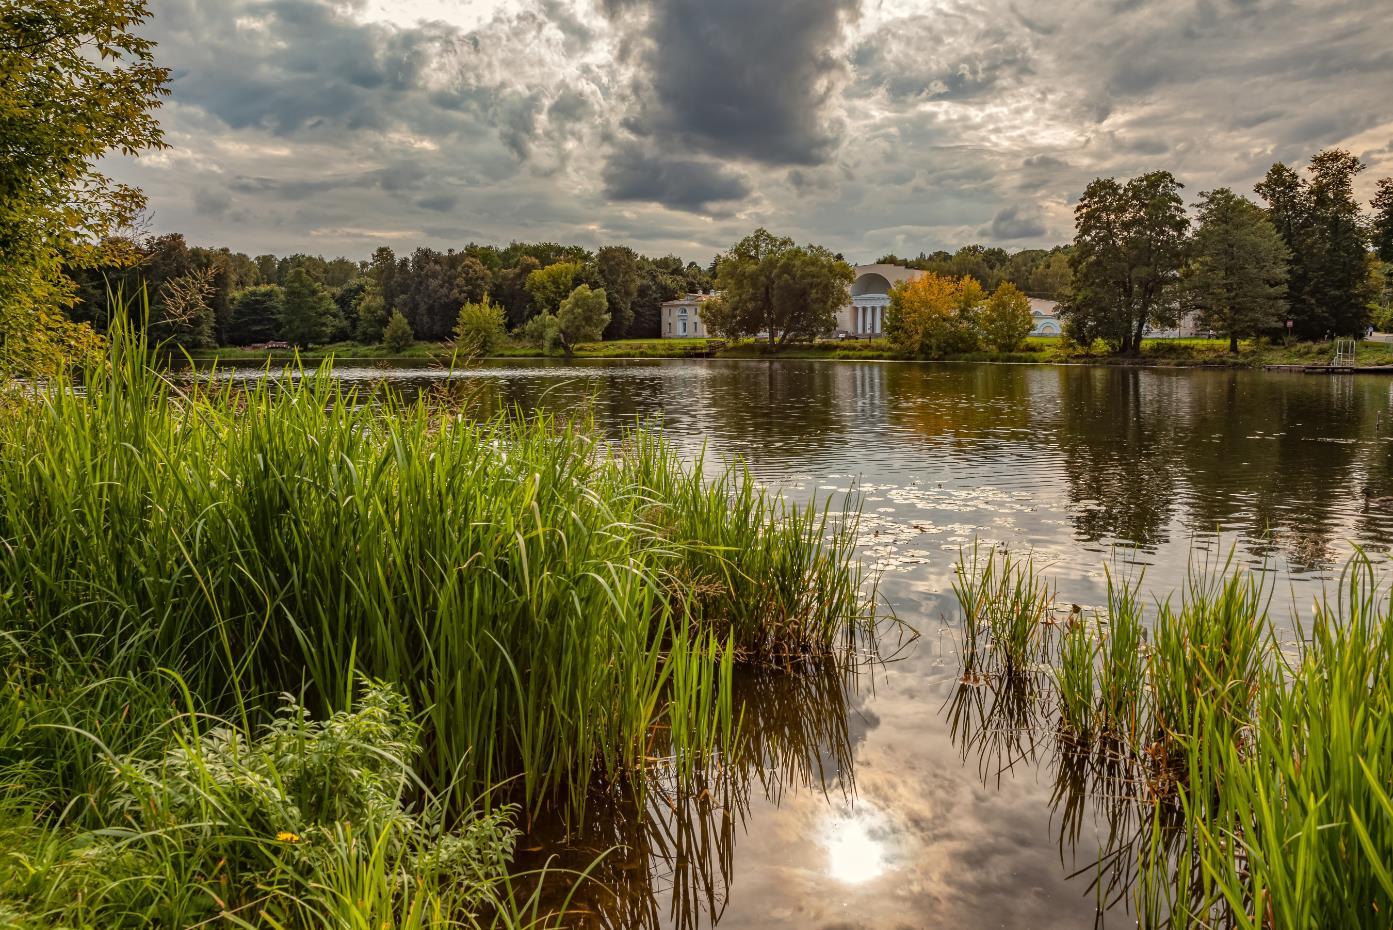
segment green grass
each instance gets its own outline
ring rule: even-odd
[[[1258,368],[1268,365],[1321,365],[1329,362],[1334,351],[1329,343],[1278,343],[1241,340],[1238,354],[1229,353],[1227,339],[1145,339],[1140,354],[1133,356],[1111,356],[1101,344],[1088,349],[1069,345],[1057,338],[1029,337],[1019,351],[1004,353],[986,350],[950,355],[945,361],[968,362],[1228,367],[1233,368]],[[575,358],[685,358],[709,356],[711,339],[625,339],[583,344],[576,347]],[[418,343],[403,352],[393,353],[380,346],[341,343],[309,349],[298,356],[304,362],[328,359],[450,363],[455,353],[449,343]],[[810,360],[915,360],[885,339],[826,341],[788,345],[772,357]],[[286,350],[258,351],[231,348],[190,352],[196,363],[213,360],[294,363],[297,354]],[[766,344],[760,340],[724,341],[713,357],[742,359],[771,358]],[[1358,366],[1393,366],[1393,344],[1360,343],[1355,360]],[[546,358],[538,347],[508,339],[492,353],[495,358]]]
[[[1036,758],[1035,733],[1041,725],[1052,727],[1060,739],[1053,758],[1064,825],[1079,823],[1087,796],[1106,816],[1111,836],[1097,867],[1099,894],[1134,894],[1141,927],[1252,928],[1386,927],[1393,901],[1393,674],[1393,602],[1365,558],[1350,561],[1338,593],[1316,604],[1309,629],[1292,648],[1268,614],[1267,591],[1255,575],[1233,568],[1193,576],[1175,605],[1165,600],[1148,609],[1137,599],[1135,585],[1110,585],[1108,610],[1094,619],[1075,613],[1065,625],[1041,621],[1033,635],[1002,630],[1006,641],[1037,639],[1047,675],[1012,660],[1011,652],[965,629],[963,667],[973,671],[951,706],[956,736],[984,758]],[[1000,617],[1034,614],[1040,586],[1019,563],[988,560],[975,566],[978,577],[960,583],[969,617],[986,591],[1005,602],[990,611]]]
[[[434,926],[466,917],[495,880],[456,875],[430,850],[468,846],[483,855],[508,837],[511,803],[525,819],[553,807],[580,825],[596,790],[621,786],[641,792],[655,757],[680,779],[741,751],[738,668],[778,669],[795,677],[811,661],[839,661],[872,604],[853,553],[855,519],[781,502],[737,464],[711,473],[684,465],[657,435],[638,429],[611,445],[584,423],[515,413],[483,420],[438,398],[406,404],[345,391],[326,368],[283,384],[175,383],[155,374],[144,342],[118,325],[108,366],[88,376],[83,388],[0,392],[0,605],[6,689],[0,696],[0,829],[15,830],[17,856],[0,863],[0,903],[40,926],[56,915],[71,926],[182,925],[210,909],[231,926]],[[286,773],[305,763],[320,719],[356,729],[363,680],[383,681],[413,715],[360,737],[359,780],[375,758],[390,759],[393,790],[342,808],[351,793],[322,778],[314,800]],[[271,832],[281,818],[324,854],[309,864],[284,855]],[[108,879],[78,869],[96,848],[124,858]],[[491,921],[522,923],[527,907],[505,896],[485,907]],[[275,716],[285,693],[308,715]],[[270,740],[265,760],[238,748]],[[64,909],[73,893],[94,910]]]

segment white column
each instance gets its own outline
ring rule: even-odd
[[[863,332],[864,318],[864,307],[857,305],[855,308],[855,318],[854,333],[859,335]]]
[[[875,309],[875,316],[874,333],[879,336],[882,332],[883,312],[883,308],[878,305]]]

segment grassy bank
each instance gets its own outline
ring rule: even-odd
[[[640,786],[655,757],[680,776],[740,747],[732,682],[740,665],[796,670],[809,660],[838,656],[869,606],[853,556],[854,523],[772,499],[738,466],[712,475],[684,466],[656,436],[638,430],[613,446],[597,441],[585,424],[517,416],[480,422],[440,401],[403,406],[346,395],[326,371],[289,384],[176,386],[151,373],[148,353],[118,330],[108,369],[90,375],[84,390],[0,393],[0,609],[4,618],[0,743],[0,914],[16,925],[89,927],[219,925],[365,927],[528,922],[528,903],[511,897],[506,872],[516,822],[553,807],[579,825],[596,789]]]
[[[1145,339],[1140,354],[1133,356],[1110,355],[1100,344],[1089,350],[1065,344],[1058,339],[1031,337],[1020,351],[1009,353],[986,351],[950,355],[944,360],[1009,363],[1129,365],[1258,368],[1269,365],[1322,365],[1330,362],[1334,348],[1327,343],[1260,344],[1250,340],[1241,342],[1239,352],[1229,353],[1227,339]],[[885,340],[848,340],[789,345],[771,357],[765,343],[753,339],[720,344],[715,349],[707,339],[628,339],[577,345],[575,358],[768,358],[842,360],[915,360]],[[314,348],[301,354],[301,360],[311,362],[332,357],[337,360],[409,364],[417,361],[449,364],[453,358],[452,347],[442,343],[420,343],[401,353],[390,353],[382,347],[347,343]],[[194,360],[291,363],[296,353],[280,350],[271,352],[231,349],[192,352]],[[1393,343],[1360,343],[1355,364],[1365,366],[1393,366]],[[537,347],[509,340],[490,354],[495,358],[547,358]]]
[[[1308,626],[1293,639],[1268,617],[1268,592],[1256,576],[1238,569],[1194,578],[1177,598],[1146,608],[1135,586],[1112,584],[1105,612],[1055,611],[1051,592],[1032,565],[997,555],[964,558],[956,587],[965,611],[963,683],[953,706],[955,730],[987,758],[1023,758],[1024,731],[1051,732],[1060,828],[1075,836],[1090,804],[1102,812],[1111,844],[1095,866],[1100,899],[1132,893],[1142,927],[1268,928],[1387,927],[1393,905],[1393,718],[1393,598],[1377,586],[1370,563],[1358,558],[1347,566],[1339,592],[1316,605]]]

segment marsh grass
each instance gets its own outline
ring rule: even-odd
[[[1294,653],[1269,615],[1269,593],[1257,575],[1228,564],[1216,572],[1193,572],[1177,603],[1165,599],[1145,609],[1137,595],[1140,582],[1109,585],[1107,615],[1040,625],[1039,653],[1053,673],[1022,675],[1011,653],[965,628],[963,666],[982,687],[964,683],[950,706],[955,738],[981,760],[1045,759],[1037,747],[1050,731],[1062,841],[1077,840],[1085,808],[1101,811],[1108,823],[1107,838],[1096,866],[1100,903],[1132,894],[1142,927],[1246,928],[1387,927],[1393,910],[1393,676],[1393,600],[1367,559],[1358,554],[1346,567],[1338,591],[1315,604],[1309,630],[1299,629]],[[1034,613],[1039,581],[1003,580],[998,569],[998,577],[965,585],[965,615],[1010,618]],[[984,596],[1005,600],[993,609],[981,604]]]
[[[554,809],[577,828],[598,791],[643,789],[656,760],[683,780],[742,752],[741,707],[732,692],[741,667],[795,676],[812,661],[839,661],[873,606],[854,556],[855,516],[782,503],[737,464],[713,473],[684,465],[658,436],[641,428],[606,442],[587,423],[521,413],[479,419],[456,398],[426,397],[410,402],[343,389],[327,366],[247,384],[200,378],[179,382],[156,372],[154,352],[121,320],[113,328],[108,364],[78,385],[0,392],[0,602],[5,685],[0,704],[0,828],[16,830],[21,859],[0,865],[0,899],[34,915],[38,898],[75,898],[109,911],[62,912],[74,926],[117,926],[151,916],[180,925],[213,901],[220,921],[265,926],[440,926],[473,913],[482,878],[457,879],[433,848],[394,840],[362,813],[321,817],[324,855],[309,866],[265,840],[272,818],[239,824],[250,808],[228,785],[273,785],[295,811],[335,801],[283,776],[310,749],[303,734],[359,714],[362,681],[384,682],[413,713],[400,739],[378,731],[372,752],[411,763],[397,796],[404,816],[433,815],[439,842],[456,849],[479,819],[506,814],[479,849],[504,847],[511,825]],[[72,864],[112,830],[129,831],[106,845],[131,858],[136,879],[76,886]],[[246,745],[270,726],[274,765],[242,771]],[[490,921],[526,925],[526,907],[492,900]],[[285,694],[293,695],[295,726],[274,737]],[[178,838],[215,823],[190,855]]]
[[[1037,570],[1032,559],[1013,556],[1010,552],[989,548],[984,555],[979,545],[975,542],[971,550],[960,553],[953,580],[953,588],[962,611],[965,646],[962,652],[970,674],[977,670],[979,656],[989,652],[999,667],[1007,674],[1018,674],[1032,667],[1040,660],[1045,639],[1045,627],[1053,622],[1054,594]]]

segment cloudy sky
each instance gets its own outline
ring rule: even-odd
[[[614,242],[703,261],[756,226],[826,245],[858,261],[983,241],[1013,249],[1065,242],[1071,236],[1071,202],[1090,178],[1169,167],[1195,193],[1223,184],[1246,191],[1274,160],[1301,161],[1323,146],[1345,145],[1371,165],[1360,186],[1367,198],[1375,176],[1393,174],[1393,52],[1383,0],[409,0],[152,0],[153,19],[146,28],[175,77],[163,120],[171,150],[113,164],[112,173],[150,194],[152,231],[184,231],[195,244],[225,244],[250,253],[303,251],[364,257],[379,243],[399,248],[545,239],[591,245]]]

